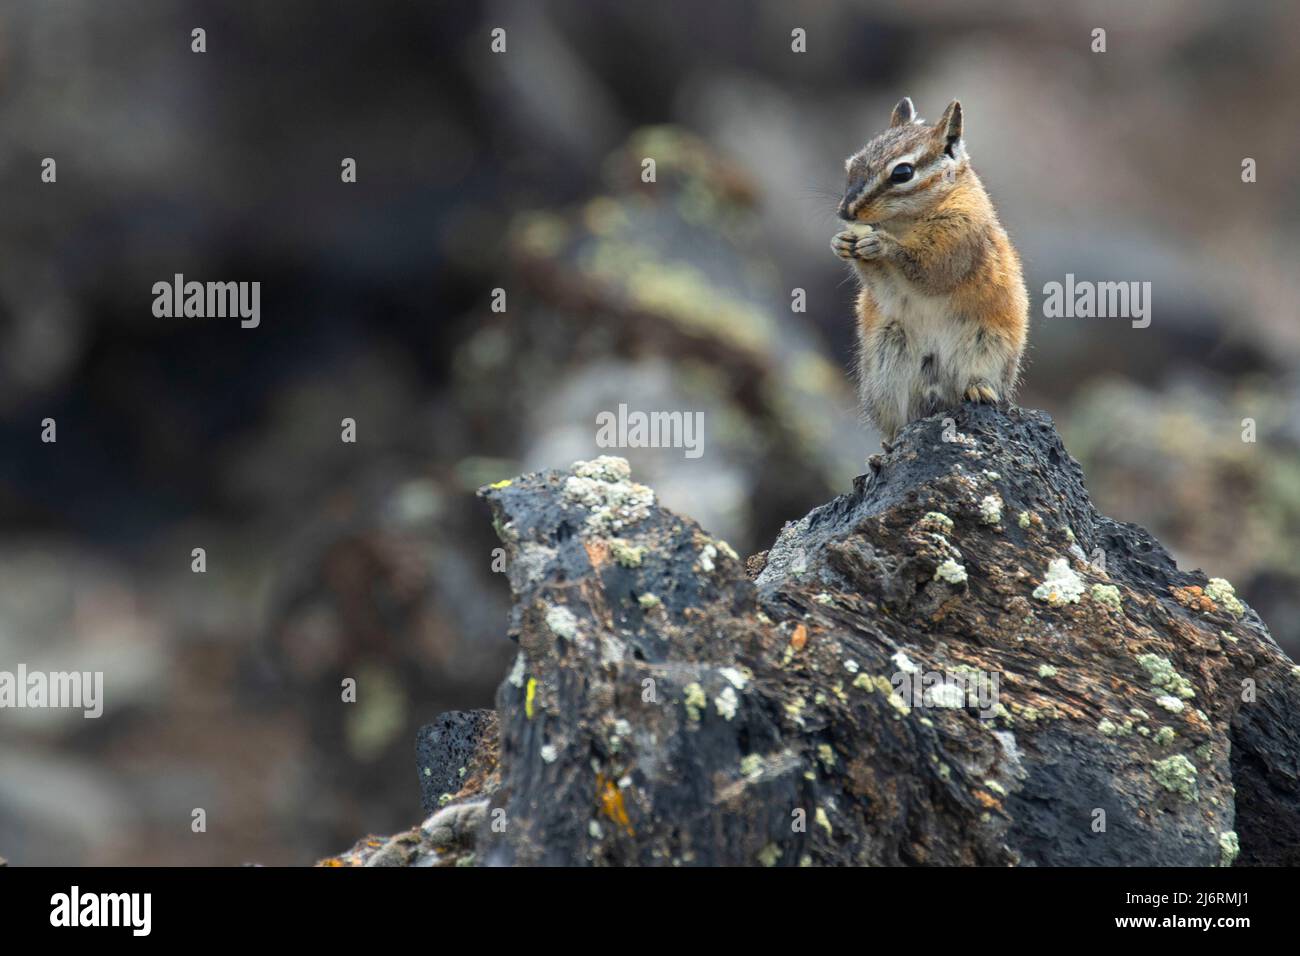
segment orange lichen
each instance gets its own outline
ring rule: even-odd
[[[803,649],[807,642],[808,633],[807,628],[803,623],[799,623],[794,630],[790,642],[791,648],[795,651],[799,651]]]
[[[597,794],[600,804],[601,812],[608,818],[623,828],[630,835],[634,835],[635,831],[631,825],[626,809],[622,792],[615,782],[606,778],[602,774],[597,774]]]
[[[1217,606],[1213,600],[1206,595],[1200,586],[1178,587],[1174,586],[1169,588],[1176,600],[1184,606],[1190,609],[1207,613],[1217,611]]]
[[[602,538],[588,538],[582,541],[589,560],[593,569],[598,570],[608,563],[610,556],[610,547],[607,541]]]

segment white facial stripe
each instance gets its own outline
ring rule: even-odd
[[[890,182],[889,192],[895,194],[908,192],[916,188],[922,178],[922,169],[915,170],[912,179],[902,183],[895,183],[890,180],[894,170],[898,165],[915,163],[915,154],[910,153],[899,157],[889,163],[879,180],[881,183]]]
[[[890,164],[882,178],[887,178],[892,175],[893,171],[897,166],[905,163],[910,164],[914,164],[916,157],[912,154],[907,154],[897,159]]]

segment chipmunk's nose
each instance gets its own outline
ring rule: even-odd
[[[838,217],[843,220],[849,222],[853,221],[854,217],[850,214],[849,210],[851,205],[850,197],[846,195],[840,202],[837,212]]]

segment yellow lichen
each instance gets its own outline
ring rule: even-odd
[[[537,682],[536,678],[531,677],[527,680],[525,699],[525,710],[526,718],[531,720],[534,716],[535,710],[534,706],[537,686]]]

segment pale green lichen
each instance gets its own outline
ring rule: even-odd
[[[1039,677],[1045,679],[1057,676],[1057,668],[1049,664],[1041,664],[1037,671]]]
[[[1117,586],[1097,583],[1092,585],[1090,593],[1093,600],[1115,611],[1122,611],[1122,602],[1120,592]]]
[[[661,599],[656,595],[652,593],[644,593],[638,597],[638,603],[642,609],[649,610],[661,605]]]
[[[718,539],[715,542],[718,550],[733,561],[740,561],[739,556],[735,550],[724,540]]]
[[[895,652],[891,659],[900,672],[907,674],[915,674],[919,672],[917,665],[910,659],[904,651],[900,650]]]
[[[599,534],[610,534],[647,517],[656,498],[652,489],[630,481],[630,467],[625,459],[609,456],[603,456],[592,461],[578,461],[573,464],[574,475],[568,476],[563,487],[563,496],[566,501],[582,505],[591,511],[585,522],[589,530]]]
[[[583,478],[607,482],[617,482],[629,480],[631,473],[630,465],[626,459],[618,456],[601,456],[589,461],[575,461],[572,465],[573,474]]]
[[[1118,733],[1119,729],[1115,723],[1108,719],[1103,719],[1098,723],[1097,728],[1098,732],[1105,736],[1114,736]]]
[[[556,606],[547,610],[545,617],[546,623],[549,629],[560,638],[566,640],[572,640],[576,637],[578,622],[573,613],[563,606]]]
[[[891,693],[888,698],[889,704],[902,716],[908,716],[911,712],[911,707],[905,702],[901,696]]]
[[[1003,501],[999,495],[994,494],[984,497],[979,504],[980,520],[987,525],[997,525],[1002,521]]]
[[[752,674],[746,669],[731,667],[723,667],[718,669],[718,673],[732,685],[737,690],[744,690],[751,678]]]
[[[1045,580],[1033,591],[1033,597],[1054,606],[1061,606],[1068,603],[1078,603],[1084,591],[1083,582],[1071,568],[1067,559],[1058,558],[1050,560]]]
[[[1175,739],[1177,735],[1175,730],[1171,727],[1166,726],[1158,729],[1152,738],[1155,743],[1162,746],[1166,746],[1172,743]]]
[[[824,606],[834,604],[834,599],[832,595],[826,592],[820,592],[814,596],[814,600],[818,603]]]
[[[762,866],[769,867],[775,866],[779,861],[781,856],[781,850],[775,843],[767,843],[759,852],[757,857]]]
[[[1152,772],[1156,782],[1169,791],[1177,794],[1189,802],[1199,801],[1199,792],[1196,766],[1183,754],[1176,754],[1154,763]]]
[[[965,568],[960,564],[950,558],[944,560],[935,571],[934,580],[942,580],[951,584],[961,584],[967,582],[967,573]]]
[[[836,765],[836,757],[833,748],[828,744],[823,743],[818,745],[817,750],[818,758],[825,767],[832,768]]]
[[[1226,831],[1219,834],[1219,844],[1221,852],[1220,866],[1225,867],[1232,866],[1240,851],[1238,835],[1235,831]]]
[[[698,558],[698,564],[700,569],[706,573],[711,573],[715,568],[715,562],[718,552],[716,547],[712,544],[707,544],[702,550]]]
[[[715,708],[724,719],[730,721],[736,714],[739,702],[735,689],[727,685],[714,699]]]
[[[967,702],[967,692],[958,682],[942,681],[924,689],[924,701],[927,706],[943,709],[957,709],[965,707]]]
[[[1181,713],[1185,708],[1183,701],[1170,695],[1163,695],[1156,698],[1156,704],[1166,710],[1172,713]]]
[[[610,540],[610,549],[617,563],[624,567],[635,568],[640,566],[647,551],[646,547],[632,544],[622,539],[614,538]]]
[[[607,741],[608,746],[611,753],[620,753],[623,748],[623,740],[631,735],[633,729],[631,723],[627,720],[623,718],[619,718],[614,721],[614,731],[609,737]]]
[[[950,534],[954,529],[955,525],[951,518],[942,512],[931,511],[926,513],[921,520],[921,525],[936,528],[943,534]]]
[[[1205,594],[1235,617],[1241,617],[1245,609],[1244,605],[1235,595],[1235,588],[1224,578],[1211,578],[1204,589]]]
[[[740,760],[740,770],[742,775],[747,778],[756,778],[762,774],[764,767],[764,758],[759,754],[748,754]]]
[[[697,682],[691,682],[684,687],[684,704],[688,718],[692,722],[699,722],[704,711],[707,707],[707,696],[702,686]]]
[[[1022,511],[1019,515],[1018,520],[1018,524],[1021,529],[1028,529],[1031,525],[1031,517],[1029,511]]]
[[[518,688],[523,688],[526,672],[526,663],[523,652],[517,654],[511,669],[507,677],[507,682],[512,686]]]
[[[815,822],[825,830],[828,836],[833,835],[832,825],[824,808],[819,806],[815,812]]]
[[[1186,701],[1195,697],[1195,691],[1190,682],[1176,671],[1168,659],[1155,654],[1144,654],[1137,657],[1137,662],[1147,671],[1149,679],[1153,686],[1162,689]]]

